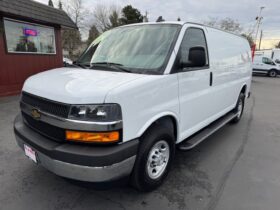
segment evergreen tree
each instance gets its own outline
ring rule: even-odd
[[[157,22],[164,22],[165,21],[162,16],[159,16],[156,21]]]
[[[134,8],[130,5],[125,6],[122,10],[122,18],[120,18],[120,23],[125,25],[126,24],[138,23],[143,22],[143,17],[139,10],[135,8]]]
[[[63,10],[63,8],[61,0],[59,0],[58,4],[58,8],[61,10]]]
[[[98,31],[96,26],[94,25],[92,25],[89,31],[89,38],[88,36],[87,44],[90,45],[99,35],[99,31]]]
[[[109,23],[110,21],[109,26],[110,24],[109,28],[119,27],[118,26],[120,25],[119,20],[119,13],[115,10],[113,10],[109,17]]]
[[[52,1],[53,0],[49,0],[48,4],[50,7],[54,7],[54,5]]]

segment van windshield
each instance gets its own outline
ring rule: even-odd
[[[159,74],[163,73],[166,64],[172,51],[172,48],[180,29],[181,25],[171,24],[151,24],[147,25],[139,25],[117,28],[106,32],[99,36],[82,55],[77,62],[82,65],[91,66],[95,69],[99,69],[96,67],[113,66],[119,68],[112,68],[112,70],[120,69],[125,70],[128,72],[136,73]]]

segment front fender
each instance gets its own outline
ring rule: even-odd
[[[166,117],[173,117],[171,118],[175,119],[176,125],[175,124],[177,131],[178,134],[179,132],[179,116],[173,112],[164,112],[160,113],[156,115],[151,118],[138,130],[137,135],[138,137],[142,136],[149,127],[155,122],[161,118]],[[176,143],[177,141],[179,139],[176,139]]]

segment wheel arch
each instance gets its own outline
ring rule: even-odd
[[[177,115],[171,112],[165,112],[160,114],[159,114],[153,117],[149,120],[147,122],[139,131],[137,135],[138,136],[140,137],[141,136],[150,128],[155,124],[158,123],[170,123],[171,121],[173,128],[174,135],[175,137],[175,142],[179,141],[178,140],[179,134],[179,119]]]
[[[241,87],[239,91],[236,99],[237,102],[240,94],[241,93],[243,93],[245,96],[246,99],[248,86],[247,83],[244,83]]]
[[[247,83],[243,84],[241,89],[239,93],[244,93],[246,96],[247,90],[247,84],[245,84]]]

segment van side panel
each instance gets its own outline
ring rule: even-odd
[[[252,72],[252,63],[251,52],[249,44],[247,40],[243,38],[236,35],[215,29],[211,28],[207,28],[207,38],[209,50],[210,69],[213,73],[213,85],[215,96],[213,99],[215,101],[216,113],[218,113],[229,108],[234,108],[241,90],[244,85],[247,85],[246,94],[250,91]],[[225,113],[220,113],[221,115]]]
[[[183,30],[191,27],[199,28],[203,27],[205,30],[206,39],[208,47],[209,59],[209,69],[201,69],[190,71],[186,71],[182,73],[178,73],[180,106],[180,133],[178,142],[182,141],[205,127],[230,111],[236,106],[237,100],[243,86],[246,86],[246,93],[247,95],[250,89],[252,73],[251,52],[248,41],[245,39],[236,35],[220,30],[193,24],[186,24],[183,28]],[[210,76],[209,76],[211,72],[213,75],[213,84],[209,86]]]

